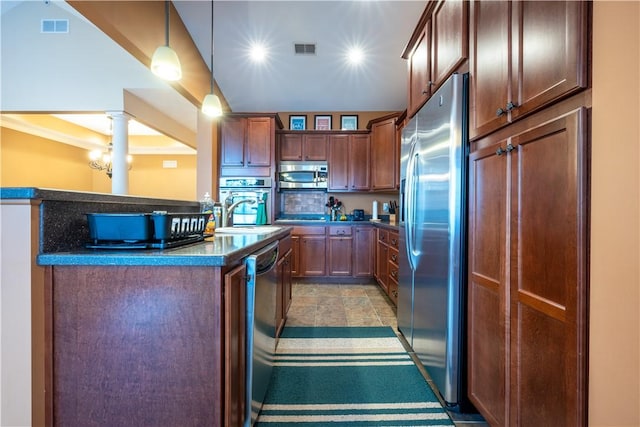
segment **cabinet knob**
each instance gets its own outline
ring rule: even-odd
[[[396,239],[392,239],[391,242],[392,245],[397,245],[397,241]]]
[[[505,114],[507,112],[504,109],[500,108],[499,107],[496,111],[496,116],[499,117]]]
[[[393,254],[391,258],[392,258],[392,261],[396,262],[397,260],[397,255]]]
[[[511,111],[518,105],[512,102],[508,102],[506,106],[506,111]]]
[[[502,147],[500,147],[496,150],[496,154],[499,156],[500,156],[506,152]]]
[[[509,152],[513,151],[515,148],[510,142],[506,147],[506,151]]]

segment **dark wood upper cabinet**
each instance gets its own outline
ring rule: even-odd
[[[368,191],[370,187],[370,136],[367,134],[336,134],[329,137],[329,174],[328,191]]]
[[[221,176],[270,176],[275,162],[275,131],[276,125],[281,124],[271,116],[247,115],[237,115],[227,114],[220,122],[219,128]]]
[[[469,133],[471,139],[485,135],[549,104],[572,94],[588,86],[588,62],[589,37],[588,30],[589,2],[573,1],[538,2],[532,1],[476,1],[471,2],[470,16],[470,126]]]
[[[395,114],[371,121],[371,190],[376,191],[395,190],[399,188],[399,141],[397,137],[396,120],[399,114]]]
[[[292,132],[284,132],[280,133],[279,151],[279,160],[284,161],[326,161],[328,149],[328,134],[319,134],[303,133],[299,131]]]
[[[450,75],[460,67],[468,57],[468,1],[437,0],[428,2],[426,7],[410,40],[402,55],[408,61],[409,75],[407,112],[409,117],[413,116],[426,101]]]

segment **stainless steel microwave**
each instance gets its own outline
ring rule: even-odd
[[[296,161],[290,162],[280,162],[278,169],[278,185],[280,189],[326,189],[328,178],[328,166],[327,162],[314,162],[306,161],[302,162]]]

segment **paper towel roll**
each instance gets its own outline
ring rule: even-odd
[[[377,220],[378,218],[378,204],[377,200],[374,200],[372,206],[372,218],[373,220]]]

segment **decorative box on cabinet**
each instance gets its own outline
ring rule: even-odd
[[[527,1],[472,1],[470,8],[470,81],[469,136],[473,139],[487,134],[551,103],[588,87],[588,54],[589,44],[588,21],[590,2],[582,1],[559,1],[549,2]],[[544,40],[544,49],[539,48],[540,40]]]

